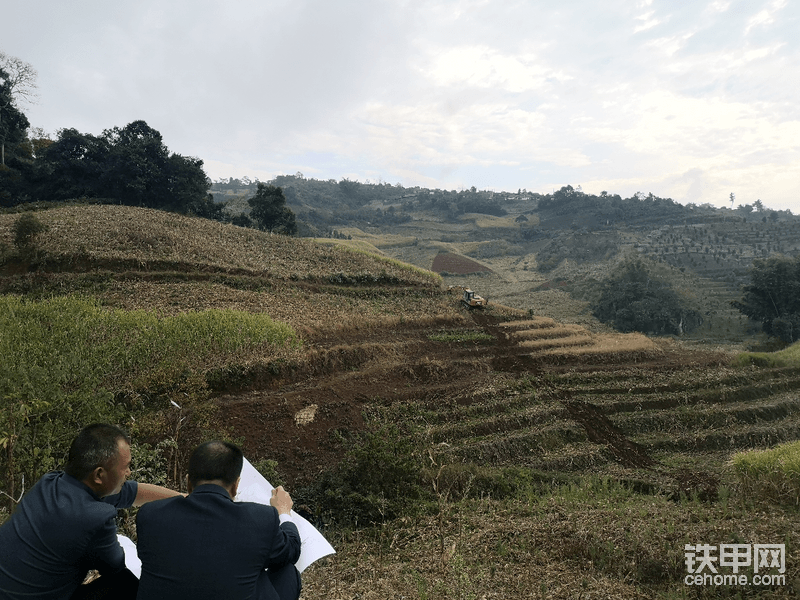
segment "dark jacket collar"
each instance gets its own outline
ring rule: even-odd
[[[232,501],[229,494],[227,490],[221,486],[211,483],[206,484],[202,484],[194,488],[190,495],[190,497],[196,494],[207,494],[218,495]]]
[[[79,489],[86,491],[93,498],[97,500],[102,500],[102,498],[95,493],[91,488],[82,481],[75,478],[63,471],[56,473],[59,473],[62,480],[67,483]]]

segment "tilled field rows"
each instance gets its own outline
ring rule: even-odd
[[[682,469],[694,473],[727,460],[731,452],[800,438],[800,369],[730,368],[727,355],[636,335],[599,335],[576,325],[565,326],[544,317],[504,322],[490,311],[461,312],[463,319],[441,319],[424,327],[412,321],[399,321],[368,329],[331,331],[330,335],[317,335],[307,363],[285,381],[219,398],[225,417],[235,424],[250,455],[272,457],[291,467],[290,480],[313,478],[317,470],[340,459],[343,453],[332,432],[357,429],[366,424],[361,415],[377,414],[411,428],[421,448],[434,448],[440,460],[489,468],[526,467],[545,475],[593,473],[641,483],[652,489],[673,489]],[[576,352],[575,339],[589,338],[589,352]],[[313,421],[298,422],[297,415],[313,409]],[[479,341],[464,341],[482,329],[487,334]],[[555,344],[536,346],[529,342],[543,340]]]
[[[530,339],[560,339],[551,335],[557,329],[567,342],[571,337],[592,335],[578,327],[564,327],[544,319],[497,324],[476,316],[498,339],[497,353],[514,372],[528,374],[497,389],[491,398],[451,398],[444,404],[409,399],[403,411],[424,421],[426,440],[447,450],[453,461],[499,466],[524,466],[541,471],[605,472],[614,476],[653,479],[645,473],[663,474],[681,465],[702,467],[705,455],[716,462],[741,449],[764,447],[800,438],[800,368],[761,368],[733,369],[707,356],[704,362],[652,342],[643,358],[640,350],[618,352],[624,342],[600,343],[593,355],[572,356],[569,344],[541,353],[531,352]]]

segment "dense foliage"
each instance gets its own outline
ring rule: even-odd
[[[363,227],[401,224],[412,220],[410,213],[419,211],[431,213],[444,220],[454,221],[467,212],[501,216],[507,214],[498,197],[487,191],[479,191],[475,188],[460,191],[432,190],[417,187],[406,188],[399,184],[361,182],[344,178],[340,181],[309,179],[299,173],[295,175],[280,175],[267,183],[283,190],[287,203],[294,207],[303,226],[303,235],[331,235],[332,228],[347,225]],[[261,182],[247,178],[231,179],[214,182],[212,189],[217,199],[226,200],[237,195],[248,197],[255,193]],[[231,201],[228,210],[247,211],[241,202]]]
[[[0,196],[2,203],[7,206],[30,200],[57,201],[78,198],[105,198],[121,204],[187,212],[209,212],[209,205],[213,204],[207,193],[210,183],[203,169],[202,160],[171,153],[163,142],[161,134],[142,121],[135,121],[122,128],[116,127],[106,130],[99,136],[84,133],[72,128],[62,129],[54,142],[40,143],[34,155],[29,144],[18,145],[9,157],[8,168],[15,172],[12,185],[10,176]]]
[[[282,189],[273,185],[266,185],[262,183],[258,183],[256,195],[247,201],[251,208],[250,216],[256,223],[259,229],[271,232],[293,235],[297,233],[297,227],[294,213],[286,205],[286,200]]]
[[[577,188],[567,185],[551,194],[539,198],[538,209],[543,215],[543,221],[551,220],[563,225],[569,225],[598,229],[610,228],[622,224],[634,224],[640,221],[658,220],[665,223],[690,218],[693,210],[683,206],[668,198],[660,198],[651,193],[647,195],[637,193],[629,199],[603,192],[599,195],[586,194]]]
[[[354,436],[343,436],[339,433],[339,440],[346,449],[341,463],[333,470],[324,472],[315,483],[302,490],[301,494],[305,500],[311,502],[328,521],[351,526],[381,522],[407,514],[429,494],[423,486],[423,473],[425,464],[419,448],[408,431],[404,431],[393,424],[376,424],[372,427]]]
[[[637,331],[654,334],[680,334],[691,331],[702,323],[702,316],[665,280],[656,276],[643,260],[635,259],[624,262],[603,284],[600,297],[593,309],[593,313],[600,321],[610,324],[616,329],[623,332]]]
[[[13,93],[12,76],[0,61],[0,141],[2,158],[0,162],[0,169],[5,165],[5,147],[18,144],[25,139],[25,133],[30,125],[27,118],[16,105]]]
[[[537,254],[537,267],[540,272],[546,273],[557,267],[563,260],[568,259],[578,263],[589,262],[597,262],[608,260],[618,252],[620,247],[620,235],[616,232],[590,232],[585,231],[572,233],[566,236],[559,237],[546,244]]]
[[[800,340],[800,257],[791,258],[779,255],[764,259],[753,260],[753,265],[749,272],[750,284],[744,287],[742,299],[733,303],[738,310],[753,320],[760,321],[764,332],[789,343]]]
[[[97,302],[64,296],[41,302],[29,302],[14,296],[0,296],[0,356],[5,357],[0,375],[0,491],[15,498],[23,486],[33,483],[45,472],[62,464],[69,443],[80,428],[96,420],[122,423],[138,430],[139,438],[176,439],[179,427],[187,427],[186,415],[209,409],[200,404],[206,399],[206,371],[241,354],[290,343],[296,338],[290,327],[261,314],[257,315],[228,310],[213,310],[162,317],[150,312],[103,309]]]

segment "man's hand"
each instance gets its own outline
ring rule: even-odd
[[[277,509],[279,514],[290,514],[291,510],[293,506],[293,502],[289,494],[284,489],[282,485],[272,490],[272,495],[270,500],[270,504]]]

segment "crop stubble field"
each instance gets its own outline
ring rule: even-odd
[[[120,207],[75,207],[36,213],[51,228],[39,239],[40,256],[6,263],[2,292],[35,295],[74,293],[95,296],[109,306],[168,314],[215,307],[265,313],[294,327],[304,345],[272,356],[252,356],[242,368],[254,375],[215,392],[220,418],[240,440],[250,460],[275,458],[290,490],[308,483],[340,460],[344,449],[334,432],[355,432],[376,421],[398,423],[430,457],[429,483],[440,498],[438,513],[380,523],[362,530],[330,531],[339,554],[308,569],[303,598],[567,598],[713,597],[760,591],[705,589],[682,585],[684,543],[787,543],[787,585],[764,591],[765,597],[794,597],[800,572],[796,510],[757,504],[739,498],[726,466],[732,452],[800,438],[800,370],[793,368],[731,368],[729,351],[671,340],[600,332],[502,305],[471,313],[459,308],[459,289],[448,291],[434,275],[361,253],[153,211]],[[497,474],[532,482],[523,497],[502,491]],[[0,240],[10,244],[11,215],[0,215]],[[259,366],[282,363],[267,376]]]

